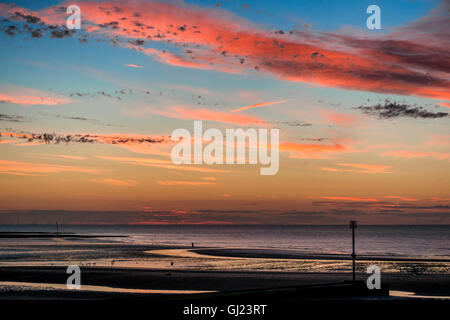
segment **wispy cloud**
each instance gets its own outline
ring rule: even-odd
[[[173,180],[169,180],[161,181],[163,180],[158,180],[157,183],[161,185],[170,186],[181,186],[179,185],[186,186],[209,186],[217,184],[215,182],[195,181],[189,181]]]
[[[394,199],[398,199],[404,201],[410,201],[412,202],[419,201],[419,199],[415,198],[404,197],[400,196],[384,196],[384,198]]]
[[[114,186],[119,187],[133,187],[137,185],[139,183],[135,180],[125,180],[113,179],[105,178],[103,179],[95,179],[91,180],[92,182],[97,183]]]
[[[24,162],[4,160],[0,160],[0,173],[9,174],[21,174],[28,175],[26,174],[45,173],[52,173],[69,172],[92,173],[96,173],[100,170],[94,169],[75,166],[59,165],[38,163]]]
[[[360,106],[356,108],[360,110],[367,115],[375,116],[380,119],[410,118],[432,119],[443,118],[448,117],[449,114],[445,112],[434,112],[428,111],[422,107],[408,104],[404,103],[400,103],[393,101],[386,100],[383,104],[378,104],[370,106]]]
[[[16,123],[20,122],[24,122],[24,117],[22,116],[16,115],[0,114],[0,121],[11,122],[16,122]]]
[[[86,158],[81,156],[69,155],[57,154],[59,155],[53,155],[56,157],[65,159],[74,160],[85,160]]]
[[[180,119],[193,120],[202,120],[225,123],[235,124],[242,125],[255,124],[259,124],[263,125],[265,121],[261,119],[261,118],[243,115],[229,113],[215,110],[205,109],[188,108],[183,106],[176,107],[172,107],[167,110],[160,110],[152,109],[155,114],[157,114],[172,118]]]
[[[138,165],[143,166],[154,167],[173,170],[186,171],[198,172],[209,173],[222,173],[229,172],[229,170],[216,169],[207,167],[194,166],[178,165],[174,165],[171,161],[167,160],[163,160],[150,158],[123,157],[109,156],[97,156],[97,158],[115,161],[127,164]]]
[[[280,150],[291,153],[291,157],[296,158],[315,158],[319,159],[323,158],[327,158],[340,153],[352,152],[353,150],[347,143],[341,142],[334,142],[330,144],[315,144],[311,143],[305,144],[293,142],[281,142],[279,146]]]
[[[391,151],[387,152],[381,153],[381,156],[390,156],[398,158],[404,158],[409,159],[416,158],[429,157],[434,158],[439,160],[450,159],[450,153],[446,153],[429,151],[422,151],[424,152],[418,151]]]
[[[386,165],[365,164],[353,163],[337,163],[337,165],[341,166],[354,168],[358,169],[362,169],[361,173],[390,173],[392,172],[386,171],[392,166]]]
[[[281,101],[264,102],[251,105],[238,108],[231,111],[232,112],[238,112],[254,108],[258,108],[261,107],[266,106],[283,103],[287,102],[289,100],[279,100]]]
[[[351,127],[356,125],[359,124],[361,119],[356,115],[351,114],[347,113],[337,112],[329,110],[320,110],[319,113],[326,119],[333,124],[343,127]]]
[[[322,199],[335,200],[349,201],[354,202],[354,201],[361,202],[359,201],[368,202],[378,202],[378,200],[374,198],[362,198],[358,197],[342,196],[323,196]]]
[[[134,68],[142,68],[142,66],[141,65],[131,64],[123,64],[126,66]]]
[[[25,106],[44,105],[52,105],[52,106],[69,103],[72,101],[67,98],[54,95],[54,94],[39,90],[29,88],[3,84],[0,84],[0,102],[5,103],[17,104]]]
[[[156,137],[150,137],[141,135],[125,134],[119,135],[111,134],[107,135],[95,134],[83,134],[79,133],[71,134],[43,133],[15,132],[0,132],[0,136],[15,139],[23,139],[28,141],[26,142],[37,142],[50,144],[69,143],[96,143],[131,146],[136,145],[145,145],[158,144],[171,141],[166,137],[162,136]]]

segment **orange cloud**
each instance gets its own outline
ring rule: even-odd
[[[448,159],[450,159],[450,153],[430,152],[425,152],[403,151],[391,151],[389,152],[385,152],[380,155],[383,156],[391,156],[399,158],[404,158],[408,159],[426,157],[432,157],[439,160]]]
[[[55,157],[64,158],[64,159],[79,160],[83,160],[87,158],[81,156],[67,155],[55,155]]]
[[[323,168],[319,168],[324,171],[337,172],[341,172],[346,170],[341,169],[326,167],[321,167]]]
[[[256,124],[262,124],[265,122],[260,118],[243,115],[230,114],[230,113],[218,111],[207,109],[192,109],[182,106],[178,107],[174,107],[170,108],[170,111],[153,110],[154,113],[168,117],[173,118],[179,119],[200,120],[204,120],[225,123],[237,124],[241,125]]]
[[[232,112],[239,112],[241,111],[250,109],[255,108],[271,105],[276,104],[287,102],[289,100],[279,100],[281,101],[265,102],[259,103],[251,105],[238,108],[231,111]]]
[[[377,202],[378,200],[374,198],[368,198],[350,197],[332,196],[329,196],[325,197],[321,197],[322,199],[335,200],[353,201],[360,202],[358,201],[371,202]]]
[[[440,102],[439,105],[445,107],[450,108],[450,103],[444,102]]]
[[[429,200],[432,202],[449,202],[450,200],[450,198],[442,198],[438,197],[434,197]]]
[[[345,145],[341,143],[326,144],[303,144],[292,142],[282,142],[279,146],[280,151],[290,152],[292,158],[313,158],[320,159],[338,153],[348,152],[352,151],[350,147]]]
[[[419,199],[413,198],[409,198],[398,196],[384,196],[384,198],[397,199],[399,199],[405,201],[409,201],[413,202],[415,201],[419,201]]]
[[[200,182],[186,181],[170,180],[168,181],[157,181],[157,183],[162,185],[169,186],[187,185],[190,186],[204,186],[213,185],[217,183],[211,182]]]
[[[147,158],[120,157],[108,156],[97,156],[97,158],[108,160],[111,160],[123,163],[144,166],[155,167],[173,170],[188,171],[208,173],[222,173],[229,172],[228,170],[224,170],[211,168],[200,167],[194,166],[178,165],[174,165],[171,161]]]
[[[90,180],[95,183],[99,183],[113,186],[122,187],[133,187],[137,185],[138,183],[137,181],[133,180],[126,180],[110,179],[104,178],[106,179],[98,179]]]
[[[352,163],[337,163],[337,165],[346,167],[350,167],[359,169],[363,169],[365,171],[361,171],[359,172],[366,173],[391,173],[387,171],[391,166],[385,165],[362,164]]]
[[[74,172],[87,173],[95,173],[99,170],[73,166],[59,165],[47,164],[37,163],[23,162],[4,160],[0,160],[0,173],[9,174],[21,174],[46,173]]]

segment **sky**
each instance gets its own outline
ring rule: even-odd
[[[353,220],[368,224],[450,224],[450,109],[450,34],[449,1],[404,1],[143,1],[128,1],[26,1],[0,2],[0,223],[197,224],[341,224]],[[176,165],[171,161],[172,132],[180,127],[193,131],[194,120],[203,120],[203,129],[280,129],[280,165],[276,175],[261,175],[259,164]],[[81,9],[81,27],[78,31],[66,29],[67,7],[74,4]],[[368,5],[379,5],[381,16],[381,29],[369,30],[366,25]]]

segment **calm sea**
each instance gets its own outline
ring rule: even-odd
[[[304,226],[250,225],[108,225],[59,225],[59,232],[66,232],[84,234],[126,235],[128,238],[121,238],[113,241],[128,242],[139,244],[189,245],[193,242],[198,247],[222,247],[280,249],[309,253],[331,253],[348,254],[351,250],[351,231],[348,226]],[[356,246],[358,254],[398,256],[450,258],[450,225],[404,226],[370,226],[360,225],[356,231]],[[56,225],[0,225],[0,232],[11,231],[56,232]]]

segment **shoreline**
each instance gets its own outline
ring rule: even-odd
[[[322,260],[345,261],[353,259],[350,255],[340,254],[312,253],[303,253],[277,249],[252,249],[230,248],[195,248],[185,250],[196,253],[200,255],[215,257],[232,258],[251,258],[274,259],[281,259]],[[368,255],[356,255],[356,261],[374,261],[397,262],[435,262],[450,263],[450,259],[428,258],[403,257],[388,255],[384,256]]]

